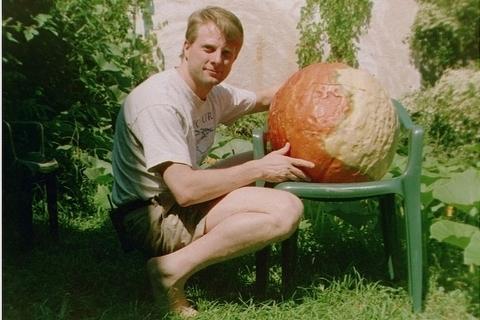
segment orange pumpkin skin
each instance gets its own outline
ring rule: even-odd
[[[295,73],[275,95],[270,108],[267,139],[274,150],[283,147],[287,141],[291,146],[289,156],[305,159],[315,163],[315,168],[303,170],[315,182],[360,182],[380,179],[386,172],[393,158],[398,132],[398,121],[390,99],[375,79],[363,71],[338,63],[325,64],[319,63],[307,67]]]

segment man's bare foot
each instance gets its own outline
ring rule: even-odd
[[[156,301],[160,303],[167,301],[169,310],[174,313],[186,318],[193,317],[198,314],[198,311],[193,308],[186,298],[184,291],[184,287],[185,281],[181,279],[176,278],[175,274],[167,271],[165,267],[162,266],[160,257],[153,257],[147,263],[147,269],[154,295]]]

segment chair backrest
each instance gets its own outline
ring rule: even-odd
[[[15,150],[13,142],[11,126],[10,125],[7,121],[3,120],[2,123],[2,154],[3,168],[5,173],[6,171],[5,167],[6,168],[12,164],[13,164],[16,158]]]
[[[400,121],[403,126],[407,129],[411,129],[414,125],[408,113],[401,103],[398,101],[392,98],[392,102],[395,108]]]
[[[43,126],[40,122],[32,121],[14,121],[10,122],[4,121],[4,127],[6,127],[9,132],[9,136],[12,147],[14,158],[19,159],[37,161],[44,159],[44,133]]]
[[[409,132],[408,147],[408,160],[406,168],[404,171],[404,176],[420,176],[422,159],[423,141],[423,128],[413,123],[408,113],[399,101],[392,99],[392,101],[395,107],[401,123]]]

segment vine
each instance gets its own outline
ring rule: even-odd
[[[301,10],[301,16],[297,28],[300,32],[300,38],[296,51],[298,59],[297,63],[301,68],[313,63],[326,61],[333,62],[342,62],[355,67],[359,66],[356,56],[357,47],[356,42],[363,29],[368,25],[370,19],[372,3],[371,0],[360,0],[356,1],[338,0],[307,0],[305,5]],[[329,48],[328,56],[325,49]]]

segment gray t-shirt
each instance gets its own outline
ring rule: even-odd
[[[181,77],[176,69],[171,69],[154,75],[142,83],[129,94],[120,110],[116,123],[112,165],[114,178],[112,197],[115,205],[119,205],[135,199],[146,199],[169,191],[162,178],[151,169],[167,161],[185,164],[197,169],[214,142],[215,129],[219,123],[228,124],[252,110],[256,102],[256,96],[253,92],[236,88],[225,84],[215,85],[204,102],[195,94]]]

